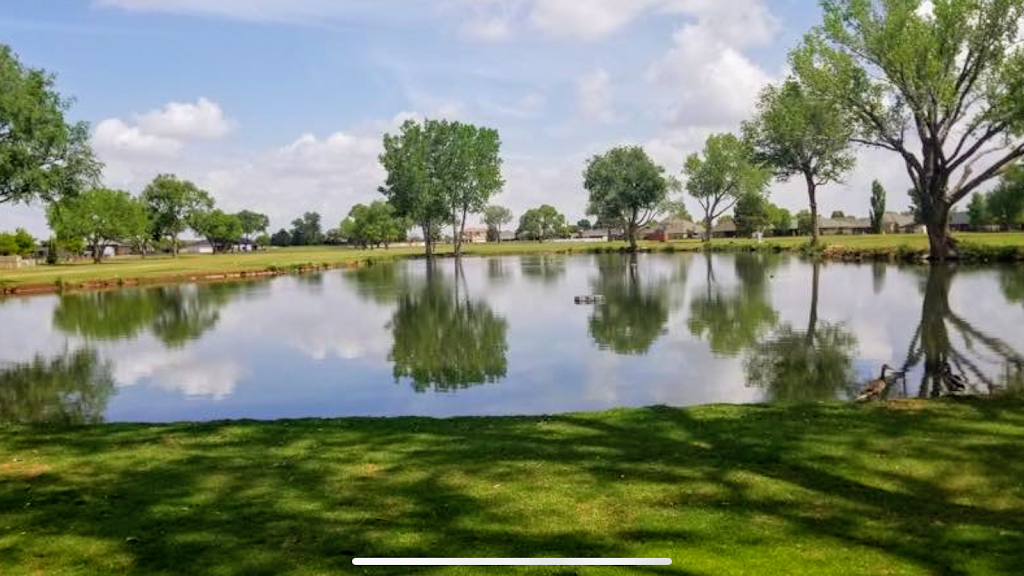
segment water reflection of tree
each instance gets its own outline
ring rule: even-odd
[[[39,355],[29,363],[0,364],[0,422],[80,424],[101,422],[114,388],[111,364],[100,359],[94,350],[79,350],[48,359]]]
[[[547,254],[536,254],[532,255],[525,255],[520,257],[520,267],[522,275],[527,278],[544,282],[545,283],[554,283],[561,279],[566,273],[566,257],[561,255]]]
[[[216,325],[219,320],[220,309],[236,296],[253,289],[253,285],[246,283],[218,283],[205,285],[188,285],[77,294],[62,297],[54,311],[53,325],[64,332],[101,340],[132,338],[148,327],[167,346],[176,347],[198,338]]]
[[[805,402],[827,400],[850,394],[855,388],[855,376],[852,366],[852,358],[857,346],[856,337],[842,325],[820,321],[818,315],[820,264],[814,262],[812,273],[812,289],[806,330],[801,330],[789,324],[782,325],[766,339],[751,348],[744,361],[747,385],[765,389],[771,401],[792,402]]]
[[[985,333],[952,310],[949,303],[949,290],[958,269],[943,265],[932,265],[921,283],[923,296],[921,321],[915,332],[908,350],[905,370],[923,363],[922,377],[918,391],[919,397],[936,397],[955,392],[998,392],[1017,382],[1024,367],[1024,357],[1005,342]],[[994,359],[1003,365],[1003,378],[988,374],[981,367],[982,363]],[[963,346],[955,346],[950,331],[960,336]],[[1004,280],[1004,294],[1007,287]]]
[[[873,291],[875,295],[879,295],[884,289],[888,267],[888,263],[876,261],[871,264],[872,269]]]
[[[767,291],[767,279],[778,264],[778,257],[753,254],[737,254],[734,258],[734,267],[738,282],[738,289],[726,290],[715,280],[712,254],[705,253],[707,271],[706,293],[698,295],[692,299],[688,325],[690,331],[694,336],[707,339],[713,352],[720,355],[735,356],[747,347],[757,342],[777,321],[777,313],[770,303]]]
[[[639,273],[637,255],[633,254],[626,258],[616,255],[606,255],[597,258],[598,276],[593,285],[594,293],[605,297],[596,306],[589,322],[589,333],[600,348],[612,350],[620,354],[645,354],[659,337],[664,333],[669,313],[666,286],[663,282],[644,281]]]
[[[1008,267],[1001,268],[1000,275],[1000,283],[1004,296],[1008,301],[1016,303],[1024,303],[1024,268],[1018,266]]]
[[[468,296],[460,263],[455,262],[455,280],[448,280],[433,263],[426,264],[428,273],[425,285],[400,296],[389,326],[394,340],[390,354],[395,378],[408,377],[417,393],[431,389],[442,392],[495,382],[503,378],[507,371],[507,322],[493,312],[485,301],[472,299]]]

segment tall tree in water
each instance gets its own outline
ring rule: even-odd
[[[29,203],[36,199],[50,202],[74,195],[98,182],[102,165],[95,159],[89,144],[89,131],[86,123],[69,123],[65,116],[71,101],[61,96],[54,88],[54,77],[42,70],[25,68],[7,45],[0,45],[0,203]]]
[[[824,0],[824,22],[791,55],[791,63],[798,80],[815,94],[834,102],[855,120],[855,142],[890,151],[902,158],[928,231],[931,259],[944,260],[955,253],[956,245],[949,233],[949,213],[956,203],[1005,170],[1024,154],[1024,45],[1019,40],[1020,24],[1024,18],[1024,3],[1019,0],[938,0],[933,2],[854,0]]]
[[[664,175],[664,169],[653,162],[642,148],[637,146],[616,147],[608,152],[590,159],[584,173],[584,187],[589,193],[589,213],[598,214],[604,219],[620,222],[632,251],[636,252],[638,231],[652,222],[663,207],[669,187],[669,181]]]
[[[768,86],[760,95],[756,118],[743,124],[744,137],[753,149],[755,160],[769,167],[778,179],[785,181],[798,174],[805,180],[812,220],[812,243],[818,242],[818,216],[817,193],[819,187],[832,183],[838,183],[856,162],[850,150],[850,139],[853,134],[853,125],[848,114],[832,100],[818,95],[802,86],[795,78],[789,78],[779,86]]]
[[[870,219],[873,233],[878,234],[883,232],[884,217],[886,212],[886,191],[879,181],[875,180],[872,183]]]
[[[669,314],[666,289],[664,285],[641,277],[636,254],[631,254],[626,261],[621,255],[606,255],[598,258],[598,277],[594,285],[594,293],[604,295],[603,300],[595,305],[594,312],[589,321],[589,332],[598,346],[625,355],[642,355],[647,353],[658,338],[664,334]]]
[[[755,343],[778,322],[778,312],[772,307],[768,292],[768,277],[772,268],[778,264],[777,258],[750,254],[737,254],[733,260],[738,285],[731,288],[724,287],[716,280],[713,265],[715,258],[710,252],[706,252],[706,293],[694,295],[690,303],[691,309],[687,325],[692,335],[707,339],[712,352],[717,355],[729,357],[736,355]]]
[[[710,243],[714,221],[731,209],[742,196],[749,194],[763,195],[771,175],[753,162],[749,147],[733,134],[712,134],[707,140],[702,154],[693,154],[685,160],[686,191],[697,200],[704,213],[704,240]]]

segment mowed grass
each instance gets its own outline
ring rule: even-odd
[[[360,574],[523,574],[852,575],[1020,574],[1024,563],[1024,404],[1013,399],[951,402],[907,402],[885,405],[717,406],[688,409],[657,408],[535,418],[324,420],[157,425],[105,425],[72,429],[0,426],[0,572],[6,576],[142,574],[281,575]],[[355,556],[404,557],[671,557],[671,568],[591,569],[354,568],[350,560]]]
[[[211,275],[280,270],[311,265],[316,266],[336,267],[373,260],[382,260],[423,255],[423,249],[406,247],[370,250],[341,247],[313,247],[274,249],[250,254],[183,255],[176,259],[166,256],[143,259],[136,257],[111,258],[100,264],[88,262],[50,266],[45,265],[17,270],[0,270],[0,288],[30,285],[46,285],[63,282],[73,286],[82,282],[128,280],[138,281],[157,280],[175,281]],[[508,242],[499,244],[468,244],[463,246],[466,254],[479,256],[498,255],[559,253],[582,253],[590,251],[623,249],[628,245],[623,242],[544,242]],[[927,235],[858,235],[854,236],[822,236],[821,243],[826,246],[866,252],[904,247],[922,252],[928,249]],[[1024,232],[1009,233],[960,233],[956,237],[966,244],[989,247],[1009,247],[1024,250]],[[694,251],[702,249],[700,240],[685,240],[666,243],[641,242],[641,248],[660,251]],[[765,238],[762,248],[795,249],[809,242],[805,237]],[[718,250],[749,249],[758,244],[750,238],[714,240],[713,247]],[[437,253],[442,255],[451,253],[451,246],[441,245]]]

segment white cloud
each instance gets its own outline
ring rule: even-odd
[[[128,125],[120,119],[111,118],[101,121],[96,127],[92,139],[94,147],[101,157],[106,159],[125,156],[131,157],[140,156],[167,158],[176,156],[182,148],[182,143],[175,139],[167,138],[144,132],[140,127]]]
[[[745,56],[738,47],[727,43],[712,27],[704,25],[687,25],[674,34],[672,48],[650,65],[645,79],[656,88],[655,93],[669,95],[667,102],[663,103],[666,121],[674,125],[711,125],[737,123],[753,112],[757,97],[762,88],[773,79],[771,75]]]
[[[137,352],[133,354],[120,354],[114,364],[114,378],[119,386],[132,386],[148,379],[152,385],[164,390],[180,393],[188,397],[223,400],[232,394],[238,382],[245,377],[245,369],[236,361],[229,359],[206,359],[197,357],[190,351],[169,351],[162,348]]]
[[[183,140],[194,140],[217,139],[223,137],[233,128],[234,122],[225,117],[219,104],[201,96],[196,103],[187,103],[171,102],[161,109],[148,112],[137,117],[139,128],[149,134]]]
[[[596,69],[581,76],[576,83],[576,94],[578,111],[586,118],[604,123],[611,123],[617,121],[619,117],[614,108],[612,100],[613,88],[609,74],[604,69]]]

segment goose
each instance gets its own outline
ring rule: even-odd
[[[895,369],[885,363],[882,368],[879,378],[868,382],[861,395],[856,398],[857,402],[863,402],[875,397],[880,397],[884,393],[888,386],[888,381],[886,377],[888,371],[893,371],[895,375]]]

